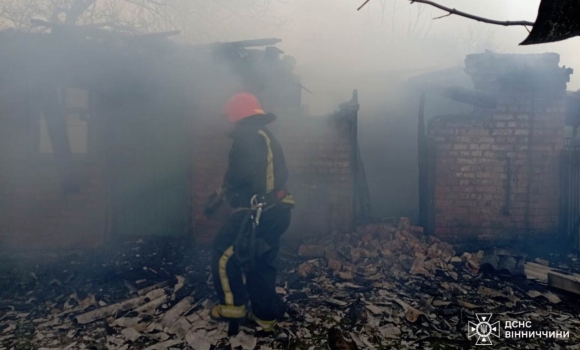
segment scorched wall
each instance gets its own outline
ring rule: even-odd
[[[459,116],[442,116],[433,119],[429,126],[429,137],[435,157],[433,173],[435,186],[434,201],[435,234],[452,240],[487,239],[512,239],[525,234],[552,234],[558,230],[559,200],[559,156],[563,146],[563,133],[565,118],[565,90],[571,71],[558,67],[559,56],[554,54],[536,55],[497,55],[488,53],[468,56],[466,60],[466,71],[471,76],[478,91],[496,97],[498,103],[496,108],[476,111],[471,115]]]

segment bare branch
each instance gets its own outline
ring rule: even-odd
[[[18,31],[49,32],[52,28],[37,22],[31,22],[32,18],[55,24],[65,24],[104,29],[138,34],[158,32],[168,32],[179,29],[182,34],[177,40],[205,42],[223,40],[234,40],[246,35],[235,28],[236,21],[245,28],[251,23],[261,30],[266,26],[277,26],[284,25],[284,18],[275,16],[271,13],[270,0],[222,0],[218,1],[212,0],[0,0],[0,30],[11,28]]]
[[[370,0],[366,0],[357,10],[358,11],[360,11],[366,4],[370,2]]]
[[[452,13],[448,13],[448,14],[433,18],[435,20],[447,17],[452,15]]]
[[[415,3],[419,3],[426,4],[433,6],[449,13],[449,15],[453,15],[452,14],[467,18],[481,22],[498,25],[507,26],[533,26],[534,24],[533,22],[525,21],[499,21],[485,18],[466,13],[461,11],[443,6],[432,1],[426,0],[410,0],[411,4]],[[446,15],[442,17],[447,17]]]

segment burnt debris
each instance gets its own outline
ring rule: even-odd
[[[422,228],[413,226],[404,218],[398,223],[382,223],[362,226],[354,232],[313,239],[300,247],[297,254],[284,253],[277,291],[286,304],[287,312],[272,335],[242,321],[239,334],[227,337],[227,324],[210,321],[209,309],[214,303],[208,270],[209,252],[177,241],[134,241],[98,252],[57,256],[35,256],[28,259],[7,255],[2,258],[0,305],[0,348],[9,349],[45,348],[50,349],[315,349],[325,348],[336,349],[433,348],[439,343],[459,350],[475,345],[467,336],[466,328],[469,321],[476,321],[476,313],[492,313],[497,321],[528,321],[544,330],[570,331],[570,339],[530,339],[524,344],[527,349],[556,348],[577,340],[573,330],[578,328],[580,311],[576,304],[574,259],[566,266],[551,267],[549,261],[530,257],[504,249],[459,254],[454,246],[422,233]],[[522,344],[503,338],[499,348],[516,348]],[[500,265],[522,267],[500,269]],[[493,263],[503,260],[516,263]]]

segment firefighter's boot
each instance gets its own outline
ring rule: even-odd
[[[246,319],[251,321],[258,325],[259,326],[266,332],[272,332],[274,329],[274,327],[277,322],[276,320],[269,321],[265,320],[262,320],[258,318],[250,311],[249,310],[246,314]]]

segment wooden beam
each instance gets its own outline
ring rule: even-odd
[[[115,304],[107,306],[76,316],[75,319],[79,324],[87,324],[107,317],[120,311],[127,311],[144,304],[147,300],[145,296],[135,298],[128,300]]]
[[[546,271],[550,271],[552,270],[550,267],[536,263],[532,262],[526,262],[525,265],[528,269],[529,268],[536,270]]]
[[[537,280],[547,284],[548,282],[548,273],[552,271],[552,269],[548,267],[538,264],[529,262],[524,265],[524,271],[526,275],[527,279]]]
[[[548,275],[543,273],[531,270],[526,270],[525,272],[527,280],[535,280],[544,284],[547,284],[548,279]]]
[[[561,274],[556,272],[548,272],[548,286],[552,287],[572,293],[580,295],[580,277],[568,275]]]

